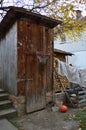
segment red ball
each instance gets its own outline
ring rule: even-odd
[[[60,106],[60,111],[62,112],[66,112],[68,109],[69,108],[65,105],[61,105],[63,106]]]

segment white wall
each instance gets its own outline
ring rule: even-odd
[[[73,64],[74,66],[79,68],[86,69],[86,51],[81,51],[83,52],[74,52],[74,55],[69,57],[68,55],[68,62],[69,64]]]
[[[63,44],[62,44],[60,39],[56,40],[54,43],[54,48],[60,49],[68,52],[71,52],[75,55],[71,56],[68,56],[68,61],[69,65],[70,63],[79,68],[85,68],[86,70],[86,31],[85,33],[84,31],[83,36],[79,41],[73,42],[67,39],[67,41]]]
[[[56,41],[55,40],[54,44],[55,42],[54,47],[65,51],[72,52],[86,51],[86,41],[83,42],[83,41],[75,43],[71,43],[73,42],[69,43],[60,44]]]
[[[62,43],[61,40],[62,39],[58,39],[54,41],[54,47],[60,49],[71,52],[84,51],[86,51],[86,30],[82,35],[82,37],[76,41],[72,42],[67,36],[66,38],[66,42]]]

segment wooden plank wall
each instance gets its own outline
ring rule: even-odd
[[[22,20],[18,21],[18,48],[17,46],[18,50],[18,76],[17,74],[18,80],[18,92],[20,95],[24,95],[25,94],[26,78],[26,69],[25,71],[26,65],[26,56],[27,50],[29,50],[28,53],[32,53],[33,52],[35,57],[36,50],[37,51],[44,51],[44,53],[49,53],[50,55],[50,56],[45,67],[45,72],[44,72],[46,76],[45,77],[45,82],[44,82],[46,85],[46,91],[51,90],[52,88],[52,70],[53,72],[52,67],[53,66],[52,59],[52,50],[53,46],[52,41],[53,41],[53,37],[52,33],[53,35],[52,29],[47,28],[49,27],[44,27],[40,24],[41,25],[37,24],[34,24],[36,23],[30,20],[29,21],[26,19],[20,19]],[[39,75],[41,73],[38,72],[36,72],[36,75],[38,75],[38,76],[35,77],[40,77]],[[33,85],[38,84],[40,83],[37,83],[37,80],[35,84],[35,81]],[[33,50],[31,49],[32,47],[33,49]],[[40,80],[38,80],[37,78],[38,82]],[[33,32],[32,30],[33,28]],[[28,47],[27,45],[28,43]],[[37,74],[38,73],[39,73],[39,74]]]
[[[12,94],[18,95],[17,94],[17,84],[16,79],[17,81],[16,77],[17,73],[17,23],[15,23],[4,38],[0,41],[0,86],[4,89]]]

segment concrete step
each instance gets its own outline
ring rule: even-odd
[[[3,100],[5,101],[0,101],[0,110],[6,109],[7,107],[7,109],[11,107],[12,106],[12,102],[9,100]]]
[[[9,94],[7,93],[0,93],[0,101],[7,100],[9,96]]]
[[[11,124],[7,119],[4,119],[0,120],[0,130],[20,130],[17,128],[13,125],[12,126],[12,122]]]
[[[14,108],[10,108],[8,109],[0,110],[0,118],[4,117],[7,118],[13,118],[11,117],[17,116],[16,110]]]
[[[0,118],[4,118],[2,117],[8,118],[17,116],[17,114],[16,109],[13,108],[13,104],[12,101],[9,100],[9,94],[2,89],[0,87]]]
[[[5,101],[0,101],[0,105],[2,105],[12,103],[10,100],[3,100]]]
[[[4,90],[0,88],[0,93],[4,93],[5,91]]]

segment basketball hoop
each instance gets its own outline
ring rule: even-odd
[[[37,58],[38,58],[40,63],[44,65],[46,64],[48,59],[50,55],[50,54],[42,52],[43,51],[38,51],[37,53],[36,51]]]

